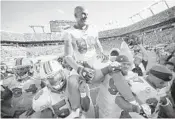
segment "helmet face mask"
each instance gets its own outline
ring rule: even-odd
[[[59,91],[59,92],[63,90],[66,84],[66,79],[63,71],[61,70],[59,70],[59,71],[50,76],[47,77],[47,80],[50,86],[53,90]]]
[[[33,69],[32,71],[33,67],[33,62],[30,60],[26,58],[18,58],[17,60],[16,58],[16,63],[14,68],[13,69],[16,76],[20,78],[19,80],[22,80],[29,76],[32,76],[33,74]],[[17,79],[18,81],[18,78]]]
[[[20,67],[14,68],[14,71],[17,76],[23,76],[28,73],[30,72],[31,67],[29,66],[22,66],[24,67]]]

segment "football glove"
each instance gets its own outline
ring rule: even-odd
[[[141,112],[140,113],[145,117],[151,117],[151,110],[149,106],[150,105],[144,104],[143,104],[139,107],[141,107]]]
[[[83,67],[79,67],[77,71],[78,74],[88,83],[90,83],[92,79],[93,79],[95,75],[95,71],[92,69]]]

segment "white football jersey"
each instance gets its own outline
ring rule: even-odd
[[[89,65],[90,64],[93,64],[94,60],[96,60],[96,54],[95,45],[98,39],[98,33],[95,27],[91,25],[90,25],[86,28],[88,29],[82,30],[76,29],[73,27],[66,31],[64,35],[63,34],[63,39],[66,40],[71,40],[72,46],[73,44],[74,53],[75,54],[73,54],[77,62],[78,61],[87,61]]]

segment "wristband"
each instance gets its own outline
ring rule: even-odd
[[[167,105],[171,104],[170,100],[167,98],[166,97],[167,103],[163,105],[164,104],[160,104],[160,106],[169,106]]]
[[[86,93],[80,93],[81,97],[82,98],[86,97]]]

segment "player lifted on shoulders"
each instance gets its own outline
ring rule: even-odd
[[[75,26],[67,30],[64,35],[65,47],[65,60],[73,69],[71,76],[69,77],[77,90],[78,91],[71,94],[76,97],[78,98],[71,102],[75,102],[71,105],[73,106],[75,103],[75,105],[80,104],[81,98],[80,99],[79,86],[80,80],[82,79],[87,81],[92,80],[91,83],[100,82],[99,80],[103,78],[107,74],[113,71],[113,68],[117,68],[117,66],[114,66],[114,67],[110,65],[105,67],[101,69],[100,68],[95,66],[95,63],[98,63],[97,58],[96,60],[97,54],[97,50],[99,46],[102,55],[103,55],[102,51],[103,51],[99,41],[98,38],[98,33],[92,25],[88,25],[87,23],[88,13],[86,9],[84,7],[78,6],[77,8],[76,6],[74,13],[77,23]],[[129,101],[133,101],[134,99],[129,87],[122,79],[123,78],[116,78],[121,74],[117,73],[114,75],[112,75],[112,78],[117,79],[116,81],[118,86],[117,86],[120,93]],[[89,117],[89,118],[94,116],[86,116]]]

